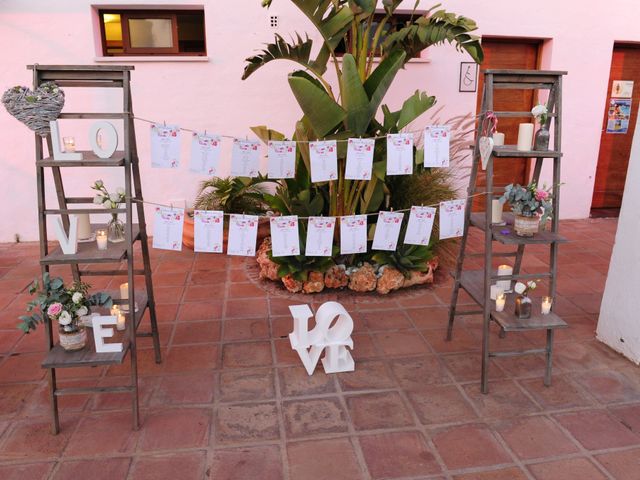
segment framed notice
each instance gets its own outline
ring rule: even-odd
[[[459,83],[459,92],[476,92],[477,88],[478,64],[474,62],[460,62]]]

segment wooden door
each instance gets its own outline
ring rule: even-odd
[[[600,145],[592,203],[592,216],[617,216],[621,205],[630,153],[640,99],[640,45],[616,44],[613,51],[602,129]],[[633,81],[632,96],[628,98],[618,82],[614,90],[614,81]],[[624,132],[624,112],[628,107],[629,101],[631,105],[626,133],[607,133],[608,125],[612,131]]]
[[[539,54],[540,40],[522,39],[489,38],[483,37],[482,42],[484,53],[484,60],[481,66],[481,70],[494,69],[523,69],[534,70],[539,68]],[[494,191],[511,183],[517,183],[524,184],[528,183],[529,169],[529,159],[515,158],[494,158]],[[537,99],[534,95],[535,90],[494,90],[494,111],[530,111]],[[498,131],[505,133],[505,144],[517,144],[518,124],[533,120],[524,118],[499,118]],[[479,79],[477,102],[477,112],[480,113],[484,81],[482,72]],[[474,203],[474,210],[484,210],[484,197],[478,197]],[[477,185],[482,188],[486,185],[484,172],[480,170]]]

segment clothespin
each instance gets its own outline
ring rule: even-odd
[[[166,127],[166,121],[163,121],[163,126]]]

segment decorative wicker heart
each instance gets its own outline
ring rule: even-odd
[[[43,137],[47,136],[50,132],[49,122],[57,119],[64,106],[65,100],[65,96],[64,91],[57,86],[54,82],[45,82],[33,92],[27,87],[19,86],[13,87],[5,91],[2,97],[2,102],[9,113],[36,133]]]
[[[480,155],[481,159],[482,169],[486,169],[487,164],[490,157],[492,153],[494,144],[493,138],[485,136],[480,137],[478,142]]]

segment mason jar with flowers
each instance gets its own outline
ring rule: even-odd
[[[505,192],[499,201],[503,204],[508,202],[515,216],[514,223],[514,230],[516,235],[524,237],[531,237],[540,230],[540,224],[544,230],[547,220],[551,217],[553,212],[551,188],[538,188],[536,182],[532,182],[525,186],[510,184],[505,187]]]
[[[539,104],[532,108],[531,112],[537,122],[539,123],[540,127],[537,131],[534,138],[534,150],[539,151],[545,151],[549,149],[550,134],[549,130],[549,126],[547,122],[548,118],[548,109],[546,105],[542,104]]]
[[[526,284],[522,282],[515,282],[514,290],[518,295],[515,300],[515,315],[520,319],[527,319],[531,317],[532,304],[531,300],[528,296],[529,291],[533,290],[537,287],[537,283],[534,281],[528,281]]]
[[[125,201],[125,191],[122,187],[118,187],[112,194],[108,192],[102,180],[96,180],[91,188],[98,192],[94,198],[94,204],[101,205],[108,209],[115,209],[119,207],[119,205]],[[117,213],[111,213],[111,217],[112,217],[107,226],[107,234],[108,240],[114,243],[125,241],[125,228],[124,224],[119,218]]]
[[[28,314],[18,317],[22,321],[17,327],[27,334],[46,319],[57,322],[58,327],[60,346],[67,351],[75,351],[86,347],[87,335],[83,322],[91,312],[91,307],[98,306],[109,308],[112,304],[112,299],[108,294],[100,292],[89,296],[90,285],[82,282],[75,282],[69,287],[65,287],[63,280],[59,277],[51,278],[48,273],[44,273],[41,283],[37,278],[29,287],[29,293],[37,297],[26,305]]]

